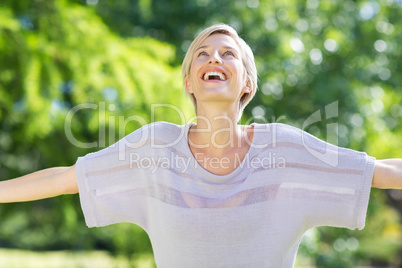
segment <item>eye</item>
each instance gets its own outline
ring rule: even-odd
[[[234,58],[235,54],[231,51],[227,51],[222,55],[227,56],[233,56]]]
[[[199,54],[198,52],[198,57],[203,56],[208,56],[207,52],[203,51],[202,50]]]

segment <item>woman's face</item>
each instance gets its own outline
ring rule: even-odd
[[[221,34],[213,34],[204,40],[194,53],[189,76],[185,81],[187,91],[194,94],[197,101],[197,105],[203,101],[217,101],[238,102],[243,94],[251,90],[246,86],[245,75],[245,69],[242,62],[240,50],[234,39],[227,35]]]

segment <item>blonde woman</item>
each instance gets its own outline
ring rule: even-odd
[[[244,107],[253,97],[257,87],[257,73],[251,49],[229,25],[216,25],[202,31],[191,45],[183,62],[184,89],[194,103],[198,122],[179,125],[163,122],[156,122],[142,127],[108,148],[79,158],[74,166],[48,169],[14,179],[0,182],[0,202],[15,202],[33,200],[65,194],[79,194],[86,222],[89,227],[102,226],[120,222],[131,222],[142,227],[150,237],[158,267],[292,267],[304,232],[311,228],[322,225],[363,229],[371,187],[402,189],[402,159],[377,160],[363,153],[330,145],[296,128],[282,124],[262,124],[238,125]]]

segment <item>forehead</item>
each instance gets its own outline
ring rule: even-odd
[[[213,34],[209,36],[200,44],[200,45],[197,49],[197,50],[204,47],[229,47],[237,50],[240,51],[239,47],[237,43],[231,36],[224,34]]]

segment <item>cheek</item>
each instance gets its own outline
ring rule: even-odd
[[[197,75],[197,73],[199,69],[199,64],[198,64],[194,62],[193,63],[191,66],[190,71],[190,76],[192,77],[196,77]]]
[[[239,65],[238,67],[237,65],[236,72],[236,77],[238,81],[242,81],[244,82],[247,77],[247,74],[245,68],[244,69],[243,65]]]
[[[243,77],[245,72],[245,68],[243,64],[240,62],[235,62],[237,63],[233,65],[233,69],[234,69],[237,75]]]
[[[200,59],[194,59],[191,64],[192,69],[193,67],[196,68],[201,65],[201,63]]]

